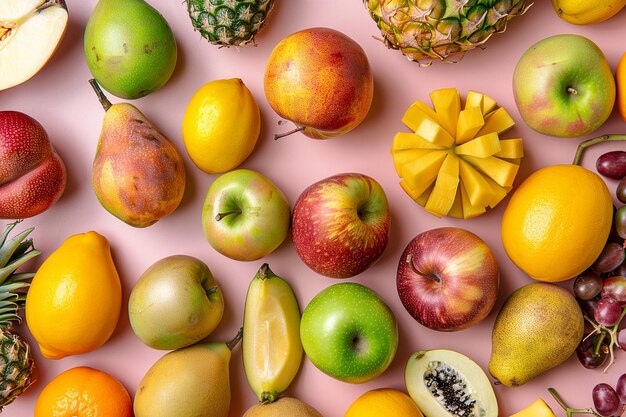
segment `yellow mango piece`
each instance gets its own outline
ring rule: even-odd
[[[498,184],[488,176],[483,177],[491,187],[493,191],[493,196],[487,205],[491,208],[493,208],[503,200],[511,189],[511,187],[503,187]]]
[[[523,146],[523,142],[521,138],[516,138],[512,139],[506,139],[500,141],[501,150],[493,156],[510,159],[522,158],[524,155]]]
[[[485,213],[486,212],[486,208],[482,206],[476,206],[472,205],[467,192],[463,184],[460,188],[461,192],[462,203],[463,209],[463,219],[470,219],[476,217]]]
[[[448,152],[444,150],[435,150],[415,160],[404,165],[402,169],[402,173],[401,177],[405,180],[407,184],[416,194],[420,195],[435,181],[438,172]]]
[[[520,165],[522,158],[500,158],[508,162],[512,163],[516,165]]]
[[[423,207],[425,206],[434,188],[435,184],[434,181],[415,201],[420,205]]]
[[[434,122],[438,123],[437,115],[433,109],[423,102],[418,100],[407,109],[403,116],[402,121],[404,124],[412,130],[415,131],[423,119],[429,119]]]
[[[466,97],[464,109],[477,108],[478,108],[482,111],[483,106],[484,96],[483,94],[475,91],[469,90]]]
[[[486,115],[490,113],[496,109],[497,107],[497,102],[492,98],[484,94],[483,95],[482,110],[484,115]]]
[[[448,148],[452,146],[455,142],[454,137],[449,134],[440,124],[427,118],[423,118],[415,131],[417,135],[434,144]]]
[[[461,188],[460,182],[458,187],[457,188],[456,195],[452,206],[449,211],[447,215],[451,217],[456,218],[462,219],[463,217],[463,209],[461,191],[462,186]]]
[[[475,137],[478,132],[483,126],[485,122],[483,116],[481,109],[478,107],[472,107],[461,111],[458,118],[455,138],[455,142],[457,145],[465,143]]]
[[[431,91],[430,97],[438,119],[442,127],[452,136],[456,135],[457,122],[461,108],[461,101],[459,91],[455,88],[446,88]]]
[[[443,146],[436,145],[424,139],[412,132],[398,132],[394,137],[392,144],[392,151],[411,149],[444,149]]]
[[[485,116],[485,123],[481,130],[477,134],[481,135],[489,133],[494,132],[501,134],[513,127],[516,123],[504,108],[501,107],[496,110],[490,113]]]
[[[501,147],[499,137],[497,133],[493,132],[485,135],[479,136],[455,148],[455,152],[459,155],[468,155],[483,158],[493,155],[501,150]]]
[[[450,152],[446,157],[438,173],[433,190],[429,197],[427,202],[424,208],[430,213],[438,217],[448,214],[454,202],[459,181],[459,159],[454,153]]]
[[[404,149],[406,150],[392,151],[392,156],[395,169],[399,176],[401,175],[402,169],[403,166],[408,163],[419,158],[427,153],[432,152],[432,150],[428,149]]]
[[[414,200],[416,200],[418,199],[420,195],[415,193],[408,185],[404,179],[401,179],[399,183],[401,187],[405,192],[410,197]]]
[[[492,178],[498,185],[505,187],[511,186],[519,169],[519,166],[496,157],[492,156],[485,158],[480,158],[467,155],[463,155],[462,157],[465,161],[470,163],[474,167],[481,172]]]
[[[467,193],[471,205],[478,207],[486,207],[494,198],[494,191],[485,178],[485,177],[468,163],[461,159],[460,161],[459,170],[461,181]]]

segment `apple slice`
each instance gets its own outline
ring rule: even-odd
[[[1,0],[0,5],[0,90],[4,90],[27,81],[39,71],[50,59],[60,43],[68,23],[68,13],[64,0]]]

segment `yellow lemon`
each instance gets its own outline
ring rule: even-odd
[[[33,278],[26,302],[25,310],[27,324],[42,353],[46,358],[59,359],[71,355],[89,352],[99,347],[107,341],[114,331],[120,314],[121,304],[121,283],[112,259],[108,240],[97,232],[90,232],[71,236],[43,262]]]
[[[386,417],[390,416],[397,417],[423,417],[423,415],[409,395],[401,391],[388,388],[380,388],[368,391],[360,396],[353,402],[345,413],[344,417]]]
[[[611,195],[604,181],[595,173],[577,165],[556,165],[540,169],[529,176],[516,190],[504,212],[501,226],[502,240],[505,250],[510,258],[517,266],[531,277],[539,281],[556,282],[562,281],[575,277],[591,266],[601,252],[606,242],[612,226],[613,205]]]
[[[209,173],[222,173],[233,169],[240,165],[253,151],[260,133],[260,110],[253,96],[241,79],[232,79],[211,81],[198,89],[191,99],[186,109],[183,120],[182,133],[185,148],[193,162],[203,171]]]

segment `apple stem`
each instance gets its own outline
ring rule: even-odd
[[[109,110],[109,109],[112,105],[110,101],[106,97],[98,84],[95,79],[90,79],[89,82],[96,93],[101,104],[105,111],[105,112]]]
[[[274,140],[278,140],[279,139],[298,132],[305,130],[305,126],[301,126],[287,132],[282,133],[278,134],[274,134]]]
[[[215,220],[217,221],[221,221],[224,217],[234,214],[240,214],[243,212],[240,209],[236,210],[219,213],[215,216]]]
[[[240,342],[243,336],[243,327],[240,327],[240,328],[234,338],[230,341],[226,343],[227,347],[232,351],[236,345]]]
[[[429,274],[425,274],[418,270],[415,266],[412,261],[412,255],[408,254],[410,255],[407,255],[406,261],[413,272],[421,276],[423,276],[436,282],[440,282],[440,279],[436,276],[431,275]]]
[[[578,95],[577,90],[572,87],[567,87],[566,91],[568,92],[566,93],[573,95]]]
[[[205,291],[208,296],[209,296],[218,292],[219,292],[219,287],[215,286],[210,288],[209,288]]]
[[[585,150],[588,148],[597,144],[609,141],[626,141],[626,135],[622,134],[608,134],[602,136],[586,140],[582,142],[578,145],[576,153],[574,159],[572,163],[574,165],[581,165],[582,158]]]
[[[572,408],[567,405],[556,391],[554,388],[548,388],[549,392],[557,402],[566,412],[567,417],[571,417],[573,413],[574,414],[589,414],[593,415],[597,417],[603,417],[591,408],[584,409]]]

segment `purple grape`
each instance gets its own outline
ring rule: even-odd
[[[622,350],[626,350],[626,331],[623,331],[621,330],[617,332],[617,342],[619,346]]]
[[[583,340],[576,349],[576,354],[579,361],[586,369],[594,369],[603,365],[607,359],[609,350],[607,344],[602,343],[596,354],[594,344],[598,337],[590,337]]]
[[[592,391],[592,398],[595,409],[601,416],[609,417],[617,414],[621,408],[621,403],[617,393],[609,384],[601,383],[595,386]]]
[[[589,300],[585,300],[577,299],[577,301],[582,310],[583,314],[589,318],[593,318],[595,314],[595,310],[597,306],[599,299],[597,296],[596,298]]]
[[[573,291],[576,297],[582,300],[589,300],[594,298],[599,294],[603,287],[603,283],[601,278],[596,274],[592,272],[587,272],[582,274],[576,278],[573,284]]]
[[[612,151],[604,154],[599,157],[596,162],[596,170],[603,176],[614,179],[620,179],[626,176],[626,152],[622,151]]]
[[[626,374],[622,374],[618,379],[615,388],[615,390],[622,404],[626,404]]]
[[[594,318],[596,321],[598,323],[605,326],[612,326],[618,321],[621,314],[621,305],[618,301],[611,298],[601,298],[598,302],[594,312]]]
[[[626,204],[626,177],[623,177],[618,184],[617,188],[616,189],[616,193],[617,199],[621,202]]]
[[[614,228],[617,233],[622,239],[626,239],[626,206],[622,206],[615,212],[614,221]],[[622,248],[622,252],[625,250]]]
[[[605,246],[601,253],[592,266],[592,270],[601,274],[611,272],[622,264],[626,255],[623,247],[619,244],[615,242],[608,242]],[[626,216],[624,216],[624,220],[626,220]],[[625,210],[624,214],[626,214]],[[617,213],[616,218],[617,220]]]
[[[618,276],[626,277],[626,262],[623,262],[618,268],[612,271],[613,275]]]
[[[626,303],[626,277],[617,275],[605,279],[602,283],[601,298],[611,298],[619,302],[623,305]]]

